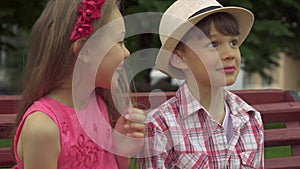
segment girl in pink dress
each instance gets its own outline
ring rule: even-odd
[[[124,44],[125,28],[123,19],[118,7],[118,0],[49,0],[44,10],[32,29],[28,53],[27,64],[24,72],[22,98],[19,103],[18,114],[16,121],[16,130],[14,138],[14,152],[17,163],[14,168],[45,169],[60,168],[58,169],[89,168],[95,169],[110,168],[130,168],[130,158],[138,153],[143,144],[145,117],[143,111],[132,106],[130,99],[126,99],[126,93],[120,93],[121,89],[126,88],[126,83],[121,83],[123,62],[130,54]]]

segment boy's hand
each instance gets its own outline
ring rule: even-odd
[[[130,157],[136,155],[140,150],[143,145],[144,139],[145,123],[144,125],[145,119],[144,111],[140,109],[134,108],[129,108],[125,114],[118,119],[113,132],[114,145],[114,149],[116,154],[122,156]]]

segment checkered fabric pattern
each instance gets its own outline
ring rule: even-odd
[[[210,115],[191,94],[185,82],[176,93],[176,95],[160,106],[149,114],[143,156],[146,157],[140,160],[140,164],[141,168],[185,168],[190,169],[199,168],[222,169],[231,168],[229,169],[246,168],[263,168],[264,165],[263,128],[262,120],[259,112],[250,106],[237,96],[229,91],[225,90],[225,101],[228,103],[233,124],[233,135],[229,143],[226,137],[226,133],[222,125],[211,119]]]

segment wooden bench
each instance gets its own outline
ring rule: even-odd
[[[296,92],[292,91],[275,90],[267,89],[263,90],[237,90],[232,92],[238,95],[255,108],[261,113],[264,124],[280,123],[284,125],[284,128],[268,129],[265,130],[265,148],[281,146],[289,146],[291,151],[291,156],[285,157],[269,158],[265,159],[265,169],[285,169],[289,168],[300,169],[300,97]],[[15,116],[15,106],[20,97],[18,96],[0,96],[0,139],[9,138]],[[155,107],[174,95],[174,92],[156,93],[133,93],[133,96],[137,102],[138,106],[143,109],[147,109]],[[0,148],[0,167],[11,167],[15,162],[14,158],[9,148]]]

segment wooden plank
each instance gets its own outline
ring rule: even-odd
[[[7,124],[13,124],[15,122],[16,114],[0,114],[0,125]]]
[[[300,142],[299,145],[292,145],[291,147],[292,155],[295,156],[300,156]],[[285,125],[287,128],[300,127],[300,120],[298,121],[286,122]]]
[[[264,90],[246,90],[232,91],[254,107],[263,114],[262,116],[265,123],[282,122],[286,122],[286,128],[282,129],[275,129],[265,130],[265,147],[273,146],[290,145],[295,148],[295,154],[292,148],[293,157],[283,158],[265,159],[265,168],[300,168],[300,158],[298,153],[300,140],[300,128],[298,127],[300,120],[300,106],[299,102],[294,102],[295,94],[281,90],[274,90],[272,89],[268,90],[262,89]],[[17,101],[21,98],[18,96],[6,96],[0,95],[0,139],[3,132],[3,138],[8,138],[14,122],[15,114],[15,108]],[[153,92],[149,93],[133,93],[132,95],[139,104],[139,107],[145,109],[154,108],[173,96],[174,96],[175,92]],[[3,167],[3,163],[7,166],[12,166],[14,163],[14,159],[9,149],[0,148],[0,167]]]
[[[137,106],[142,109],[146,110],[147,109],[153,109],[155,108],[175,95],[175,92],[150,92],[152,93],[144,92],[141,92],[137,93],[133,93],[132,95],[135,101],[138,105]]]
[[[252,105],[257,104],[276,103],[284,102],[288,101],[286,97],[286,93],[284,90],[274,89],[257,89],[253,90],[232,90],[232,92],[239,96],[249,104]]]
[[[300,167],[300,156],[294,156],[292,157],[276,158],[265,159],[265,169],[299,169]]]
[[[1,169],[3,167],[12,167],[15,163],[15,159],[10,149],[11,148],[0,148],[0,165]]]
[[[20,99],[20,96],[18,95],[0,95],[0,102],[7,101],[15,101]]]
[[[1,126],[0,127],[0,139],[4,139],[9,138],[12,136],[12,132],[14,127],[11,125],[3,125]]]
[[[300,127],[297,127],[293,128],[287,128],[273,129],[265,130],[264,133],[264,141],[265,147],[275,146],[294,145],[299,145],[300,141]]]
[[[286,92],[282,90],[272,89],[263,89],[259,90],[232,90],[232,92],[238,95],[248,103],[252,105],[255,104],[276,103],[281,102],[291,101],[286,97]],[[139,105],[143,108],[147,108],[157,106],[167,99],[168,99],[173,96],[174,96],[175,92],[150,92],[152,93],[144,92],[138,92],[136,93],[132,93],[133,97],[135,98],[138,103],[144,103],[144,105]],[[16,104],[17,102],[20,98],[20,96],[16,95],[1,95],[0,98],[0,114],[6,114],[15,113]]]
[[[287,91],[292,98],[292,100],[299,102],[300,102],[300,92],[298,91]]]
[[[0,95],[0,114],[12,114],[16,113],[16,108],[17,102],[20,98],[20,96],[16,95]]]
[[[280,103],[261,104],[253,105],[251,106],[253,107],[261,113],[263,120],[265,124],[268,123],[282,122],[295,121],[300,121],[300,102],[282,102]]]
[[[246,101],[247,103],[251,105],[260,104],[277,103],[284,102],[293,101],[293,98],[290,96],[288,98],[287,94],[289,95],[286,91],[277,89],[263,89],[259,90],[255,89],[256,90],[232,90],[232,92],[236,94]],[[136,101],[140,103],[146,103],[145,107],[146,106],[149,106],[149,98],[153,99],[157,98],[160,100],[164,99],[164,96],[168,98],[174,96],[175,92],[163,92],[165,93],[159,92],[151,92],[151,97],[148,92],[137,92],[139,93],[134,93],[132,94]]]
[[[1,139],[6,138],[7,138],[11,137],[11,133],[14,127],[14,125],[16,114],[0,114],[0,137]]]
[[[294,156],[300,156],[300,143],[299,145],[295,145],[291,146],[291,149],[292,153],[291,151],[293,157]]]

